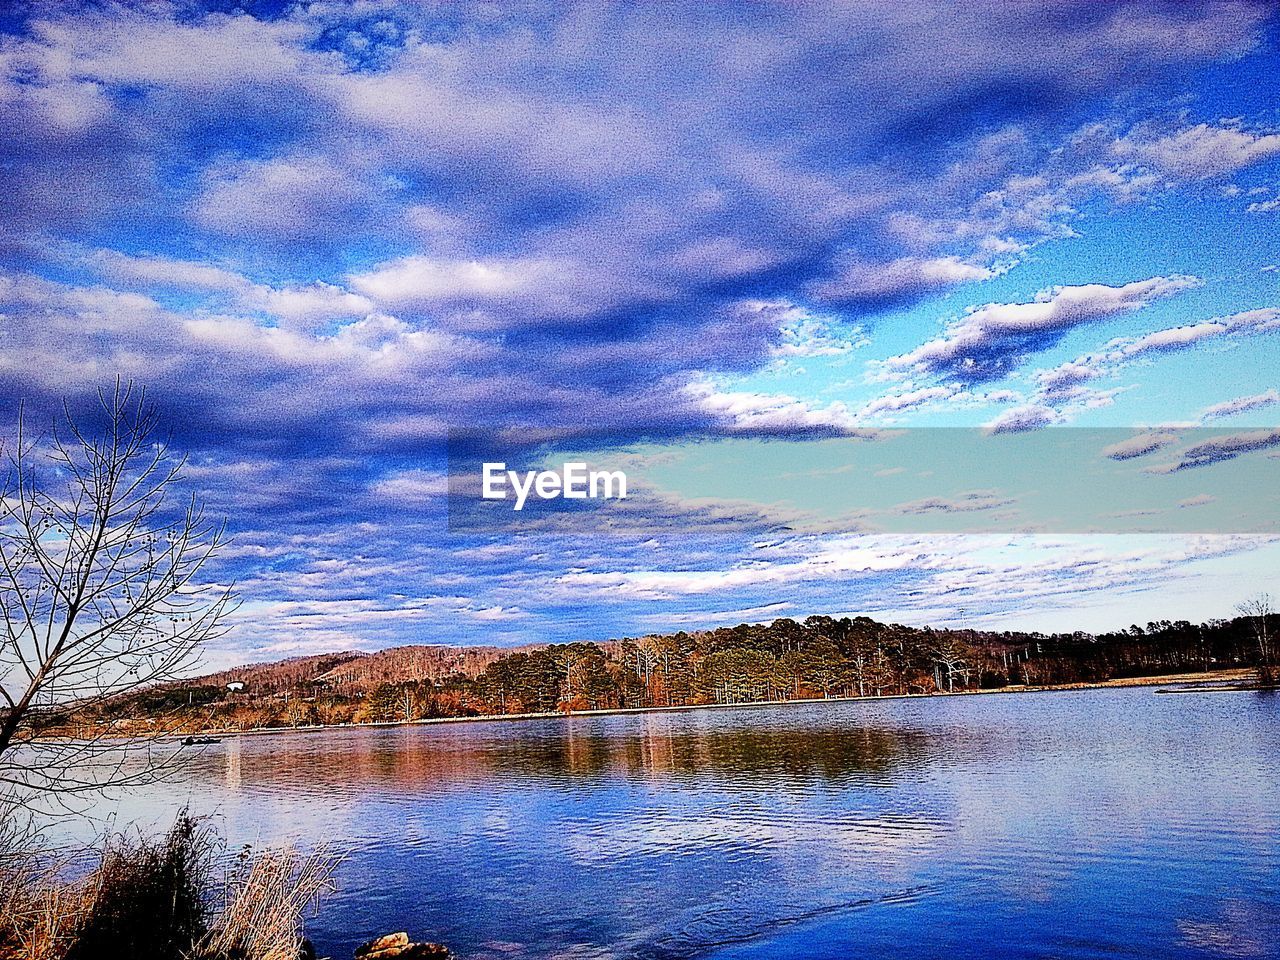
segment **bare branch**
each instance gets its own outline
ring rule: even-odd
[[[126,692],[182,677],[195,662],[204,643],[221,634],[235,605],[232,588],[203,583],[203,569],[226,542],[226,525],[209,521],[195,497],[175,504],[172,493],[186,463],[155,438],[156,419],[141,389],[118,379],[113,390],[98,392],[105,425],[98,433],[83,429],[67,409],[47,441],[30,438],[20,413],[16,442],[8,448],[9,471],[0,488],[0,767],[0,785],[41,794],[67,794],[147,781],[172,761],[173,753],[146,739],[123,741],[99,727],[57,740],[40,738],[54,715],[87,716],[90,709]]]

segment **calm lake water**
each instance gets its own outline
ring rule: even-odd
[[[944,698],[308,733],[227,740],[202,752],[180,778],[120,804],[120,821],[153,822],[181,803],[214,815],[232,843],[334,840],[350,850],[335,894],[308,928],[322,954],[346,960],[360,940],[394,930],[447,943],[464,958],[640,958],[646,960],[927,957],[1280,957],[1280,697],[1239,693],[1160,695],[1147,688],[1028,695]]]

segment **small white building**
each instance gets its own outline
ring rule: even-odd
[[[226,684],[226,689],[231,692],[241,692],[245,690],[246,684],[242,681],[231,681]]]

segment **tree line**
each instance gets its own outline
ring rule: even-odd
[[[123,727],[169,721],[177,731],[400,721],[435,718],[748,703],[845,697],[934,694],[1011,687],[1083,684],[1128,678],[1254,667],[1274,679],[1275,655],[1270,643],[1280,622],[1267,603],[1259,612],[1200,624],[1164,620],[1101,634],[1004,632],[919,628],[861,618],[821,616],[609,641],[559,644],[466,658],[450,655],[446,647],[407,647],[362,657],[308,658],[139,691],[77,720]],[[227,690],[224,681],[237,675],[247,678],[243,691]],[[472,668],[442,675],[441,664]],[[54,725],[70,722],[65,716],[49,719]]]

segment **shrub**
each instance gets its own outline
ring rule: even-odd
[[[167,835],[157,840],[113,838],[105,845],[95,868],[79,880],[68,880],[63,869],[32,850],[15,850],[0,858],[0,960],[298,960],[303,943],[303,916],[327,889],[340,858],[324,847],[306,856],[290,848],[254,852],[246,847],[227,869],[220,865],[221,842],[210,827],[182,812]]]
[[[75,924],[73,938],[63,960],[126,960],[172,960],[186,955],[208,933],[210,916],[208,892],[216,841],[210,832],[183,811],[166,837],[158,841],[141,841],[131,844],[117,841],[105,851],[101,864],[88,880],[88,908]]]

